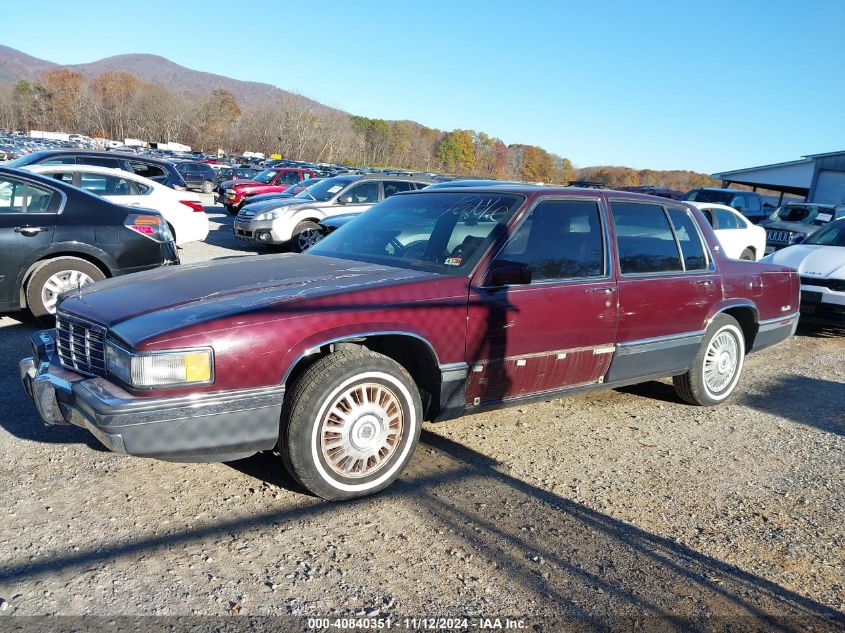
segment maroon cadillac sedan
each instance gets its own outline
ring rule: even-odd
[[[225,461],[277,449],[286,468],[312,493],[328,499],[347,499],[384,489],[402,473],[418,442],[421,423],[588,390],[672,376],[679,397],[692,405],[719,405],[735,392],[746,355],[791,337],[798,321],[799,283],[795,273],[783,267],[726,259],[712,230],[698,210],[682,202],[625,192],[496,184],[397,194],[335,231],[306,254],[251,257],[157,270],[96,283],[62,297],[54,328],[33,335],[33,356],[20,361],[21,378],[45,423],[84,426],[112,451],[170,460]]]

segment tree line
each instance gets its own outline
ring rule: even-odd
[[[79,73],[60,69],[44,73],[39,81],[22,80],[12,85],[0,84],[0,128],[28,131],[33,129],[85,134],[95,138],[123,139],[135,138],[147,141],[176,141],[215,154],[219,147],[236,154],[249,150],[319,162],[383,167],[466,176],[565,184],[574,180],[591,180],[609,186],[652,185],[683,190],[715,182],[696,172],[637,170],[621,167],[595,167],[576,170],[569,159],[530,145],[516,144],[506,145],[502,140],[474,130],[441,131],[410,121],[389,121],[353,115],[331,109],[292,93],[258,107],[243,110],[232,93],[219,88],[206,95],[184,93],[143,81],[126,72],[108,72],[90,79]]]

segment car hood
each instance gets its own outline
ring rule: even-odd
[[[786,230],[791,232],[800,233],[807,235],[811,234],[820,228],[820,226],[798,222],[774,221],[766,220],[758,224],[766,229],[779,230]]]
[[[811,277],[845,279],[845,247],[827,246],[807,244],[802,244],[789,247],[779,251],[770,256],[771,263],[786,266],[795,270],[801,275]]]
[[[229,319],[230,328],[243,324],[249,315],[269,310],[278,318],[301,316],[307,304],[359,290],[440,277],[434,274],[334,258],[291,253],[279,255],[243,257],[234,262],[228,259],[177,267],[164,267],[145,272],[109,279],[70,293],[60,304],[61,310],[104,325],[125,342],[134,347],[145,340],[216,319]]]
[[[255,202],[250,202],[244,206],[239,215],[246,216],[293,205],[303,204],[307,204],[308,201],[303,201],[298,199],[288,198],[275,199]]]

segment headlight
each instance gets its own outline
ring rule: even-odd
[[[106,348],[106,362],[108,372],[125,383],[134,387],[179,386],[213,382],[213,354],[211,349],[203,348],[166,352],[131,353],[108,341]]]
[[[257,221],[261,221],[274,220],[280,217],[281,212],[277,210],[273,210],[275,211],[270,211],[262,213],[253,218]]]

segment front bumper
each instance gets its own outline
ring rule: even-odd
[[[137,397],[102,377],[86,377],[61,367],[54,355],[55,348],[53,330],[35,332],[32,338],[34,355],[20,360],[19,370],[24,389],[33,400],[40,416],[47,425],[70,424],[87,429],[110,450],[125,454],[176,461],[229,461],[274,448],[277,443],[284,389],[282,385],[252,389],[171,397]]]
[[[800,310],[802,320],[831,324],[839,326],[845,326],[845,292],[834,291],[822,286],[816,286],[802,285]]]
[[[268,244],[283,244],[287,242],[291,239],[291,231],[288,223],[280,219],[257,221],[253,219],[240,219],[236,216],[233,226],[234,236],[238,239],[255,243]]]

